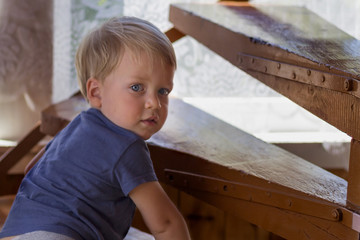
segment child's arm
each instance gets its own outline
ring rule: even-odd
[[[156,240],[164,239],[181,240],[187,240],[191,238],[188,231],[187,226],[182,216],[175,206],[168,197],[158,182],[149,182],[140,185],[131,191],[129,195],[136,205],[140,212],[146,224],[154,236]]]

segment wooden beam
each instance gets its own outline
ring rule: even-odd
[[[19,174],[15,175],[11,174],[12,175],[1,175],[0,178],[0,196],[7,195],[16,194],[20,185],[21,182],[24,176],[23,174]]]
[[[172,43],[173,43],[178,40],[185,36],[185,34],[184,34],[177,29],[176,28],[173,28],[169,29],[169,30],[165,32],[165,34],[169,39]]]
[[[45,135],[45,134],[40,131],[40,122],[35,125],[35,126],[24,138],[20,140],[16,146],[11,148],[3,154],[0,158],[0,175],[6,175],[9,169],[13,166],[32,149]]]
[[[352,139],[351,143],[350,156],[348,181],[347,200],[349,208],[351,208],[358,212],[360,212],[360,141],[353,139]]]
[[[41,122],[42,122],[40,130],[44,133],[48,135],[54,136],[62,129],[78,114],[82,111],[87,109],[89,106],[87,102],[81,94],[82,93],[78,92],[68,99],[52,105],[42,111]]]
[[[303,8],[295,7],[285,7],[269,6],[268,9],[259,7],[246,3],[238,3],[230,4],[225,4],[173,4],[170,9],[170,20],[178,30],[194,38],[222,57],[241,69],[247,71],[239,65],[239,53],[251,55],[327,73],[353,79],[353,89],[347,88],[346,92],[336,91],[332,93],[325,91],[320,87],[313,87],[312,83],[306,84],[299,90],[292,88],[286,96],[293,101],[303,97],[297,93],[307,88],[313,100],[320,96],[322,104],[302,105],[302,101],[295,102],[315,115],[356,139],[360,139],[360,123],[358,106],[360,101],[352,92],[359,90],[360,55],[357,50],[360,46],[360,41],[353,38],[317,16]],[[322,26],[322,35],[316,30],[314,26]],[[338,103],[332,97],[337,95],[337,99],[343,99]],[[277,14],[281,14],[282,20],[278,20]],[[286,86],[294,84],[282,81]],[[333,85],[342,85],[346,88],[343,82],[339,83]],[[259,74],[252,74],[256,79]],[[317,23],[309,25],[309,21]],[[345,52],[344,49],[352,49]],[[299,19],[295,23],[294,19]]]
[[[241,218],[265,229],[287,239],[301,240],[304,239],[318,239],[337,240],[341,239],[354,240],[358,240],[360,236],[358,232],[345,226],[335,222],[307,216],[276,208],[272,208],[267,206],[249,201],[243,201],[232,198],[200,191],[194,191],[182,189],[191,195],[223,210],[228,213]]]

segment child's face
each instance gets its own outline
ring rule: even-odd
[[[99,87],[99,103],[96,107],[108,118],[116,124],[135,133],[144,139],[148,139],[155,133],[161,129],[167,117],[168,107],[168,95],[173,87],[173,82],[174,68],[164,65],[158,60],[150,61],[147,56],[141,56],[140,60],[135,60],[131,52],[126,50],[120,63],[115,69],[102,83],[98,83]]]

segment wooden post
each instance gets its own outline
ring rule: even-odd
[[[352,139],[351,144],[350,154],[349,171],[348,181],[347,196],[347,201],[348,207],[358,212],[360,212],[360,143],[357,139]]]

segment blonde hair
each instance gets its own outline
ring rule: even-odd
[[[168,38],[155,26],[149,22],[135,17],[122,17],[120,18],[113,18],[107,21],[98,28],[88,34],[82,41],[77,51],[75,62],[78,84],[83,95],[87,98],[86,84],[88,79],[93,78],[103,81],[118,65],[124,53],[125,49],[129,49],[139,60],[141,54],[146,53],[150,60],[159,59],[164,63],[176,69],[176,59],[174,50],[172,45]]]

